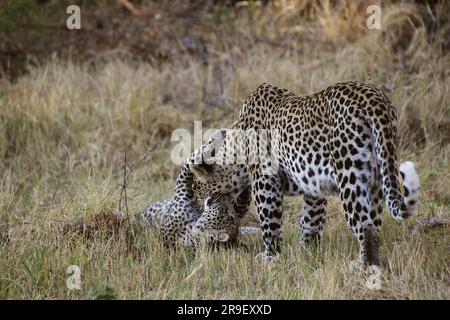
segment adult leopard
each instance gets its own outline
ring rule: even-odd
[[[316,238],[321,239],[328,195],[338,195],[342,204],[346,220],[360,244],[360,262],[363,267],[370,265],[380,265],[379,246],[381,219],[384,198],[393,217],[399,220],[407,218],[417,212],[420,189],[419,179],[412,162],[405,162],[399,167],[403,178],[403,196],[400,189],[396,144],[397,132],[397,113],[389,99],[381,90],[370,84],[352,81],[334,84],[315,94],[299,97],[288,91],[265,83],[261,85],[245,100],[232,130],[216,135],[200,149],[188,163],[196,181],[203,181],[205,186],[212,185],[216,190],[221,184],[229,192],[234,192],[230,177],[242,177],[237,184],[251,183],[253,201],[261,223],[265,249],[261,256],[267,261],[279,252],[282,238],[281,225],[283,210],[283,194],[304,195],[304,206],[301,214],[300,231],[302,242],[307,243]],[[229,162],[230,157],[235,160],[243,156],[244,162]],[[255,154],[262,149],[266,155]],[[259,138],[262,130],[265,138]]]

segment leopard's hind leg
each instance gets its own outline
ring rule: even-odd
[[[380,266],[379,250],[380,240],[380,233],[382,206],[382,196],[380,175],[373,148],[373,142],[369,133],[356,124],[352,123],[351,125],[347,126],[344,133],[349,141],[345,146],[341,146],[334,150],[335,155],[340,155],[334,157],[334,164],[339,190],[339,196],[344,210],[345,218],[360,245],[360,252],[359,263],[364,268],[373,265]]]

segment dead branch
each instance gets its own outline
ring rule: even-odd
[[[126,217],[128,224],[128,229],[129,233],[132,237],[133,240],[134,238],[134,231],[131,224],[131,221],[128,208],[127,193],[128,176],[127,171],[128,164],[127,163],[127,149],[125,146],[124,155],[123,176],[123,182],[121,186],[121,191],[119,201],[119,211],[122,212],[122,199],[124,199],[124,202]]]
[[[131,14],[137,16],[141,14],[141,12],[137,9],[136,8],[129,0],[118,0],[119,4],[120,4],[126,8]]]
[[[128,165],[127,153],[127,149],[125,146],[124,154],[123,175],[123,179],[121,187],[121,191],[119,199],[119,212],[122,212],[122,200],[123,198],[123,203],[129,228],[130,235],[132,236],[132,239],[134,239],[134,230],[132,227],[130,214],[129,213],[127,195],[127,191],[129,178],[133,171],[140,166],[145,159],[150,153],[153,149],[152,147],[132,165]]]

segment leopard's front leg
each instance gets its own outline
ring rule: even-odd
[[[258,255],[262,257],[265,262],[276,256],[280,251],[282,240],[282,231],[281,227],[282,219],[282,204],[283,196],[281,188],[281,180],[279,175],[259,175],[255,172],[252,176],[252,195],[256,210],[260,220],[265,250],[262,254]]]

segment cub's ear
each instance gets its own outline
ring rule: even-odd
[[[226,233],[220,233],[219,235],[218,233],[217,240],[220,242],[224,242],[228,241],[229,237],[230,236]]]
[[[233,204],[234,210],[239,218],[240,218],[244,217],[248,210],[251,200],[251,187],[250,185],[243,188],[237,197],[233,202]]]

